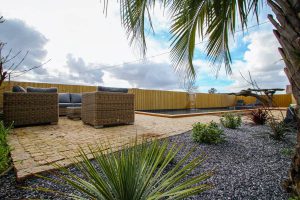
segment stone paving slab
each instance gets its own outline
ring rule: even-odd
[[[77,156],[79,147],[83,148],[84,151],[88,151],[89,146],[93,148],[98,144],[105,144],[104,148],[112,147],[114,151],[119,149],[123,145],[130,142],[136,135],[140,138],[156,137],[161,138],[172,136],[191,130],[192,126],[195,122],[201,122],[205,123],[213,120],[218,121],[220,117],[214,115],[180,118],[166,118],[142,115],[136,114],[134,125],[128,125],[109,127],[100,129],[96,129],[91,126],[83,124],[82,121],[75,121],[65,118],[60,118],[58,125],[48,125],[17,128],[9,135],[8,142],[12,149],[11,154],[15,171],[17,176],[17,180],[21,180],[34,174],[54,169],[53,164],[59,164],[65,166],[73,163],[69,159]]]

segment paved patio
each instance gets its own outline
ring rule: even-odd
[[[163,138],[179,134],[191,130],[192,126],[195,122],[208,122],[212,120],[218,120],[220,117],[211,115],[203,116],[180,118],[173,119],[136,114],[135,125],[129,125],[110,127],[100,129],[96,129],[91,126],[83,124],[82,121],[75,121],[65,118],[60,118],[58,125],[34,126],[14,129],[12,134],[9,135],[9,144],[12,149],[11,154],[18,181],[33,174],[54,169],[54,163],[66,166],[72,163],[70,159],[78,154],[78,148],[81,147],[88,152],[88,146],[94,147],[101,142],[105,148],[111,147],[116,150],[133,139],[136,135],[140,138],[145,137],[145,138],[154,137]]]

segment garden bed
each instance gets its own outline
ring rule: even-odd
[[[194,171],[194,175],[206,170],[215,169],[215,175],[208,181],[216,186],[211,190],[189,199],[288,199],[288,194],[284,192],[281,186],[282,181],[287,178],[287,172],[290,165],[290,155],[287,155],[287,150],[292,148],[296,140],[296,135],[289,134],[284,141],[275,141],[269,138],[266,133],[270,129],[266,126],[258,126],[244,123],[241,127],[235,130],[229,129],[225,129],[226,141],[217,145],[197,144],[192,141],[190,132],[175,136],[170,137],[171,142],[183,143],[186,148],[179,153],[174,162],[184,156],[187,151],[195,145],[197,145],[195,155],[205,151],[208,157],[204,164]],[[53,184],[39,178],[31,178],[26,180],[21,184],[16,184],[15,177],[12,171],[0,179],[0,199],[40,198],[66,199],[65,198],[46,193],[21,189],[22,186],[32,186],[49,187],[58,189],[63,192],[75,192],[69,187],[64,187]],[[79,173],[75,168],[69,167],[75,173]]]

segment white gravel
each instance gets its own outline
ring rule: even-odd
[[[208,182],[214,184],[215,188],[211,190],[190,198],[189,199],[249,199],[288,199],[289,195],[285,193],[281,186],[282,181],[287,178],[287,172],[290,165],[291,158],[281,153],[282,149],[287,148],[293,148],[296,136],[292,134],[288,135],[284,141],[275,141],[269,138],[266,133],[269,130],[267,126],[244,125],[240,128],[235,130],[229,129],[225,129],[226,141],[220,144],[216,145],[197,144],[192,141],[190,132],[175,136],[169,138],[173,142],[184,143],[187,148],[181,151],[175,159],[175,163],[192,147],[196,144],[197,148],[194,156],[204,151],[209,156],[205,163],[194,171],[194,175],[209,169],[215,169],[215,174]],[[20,188],[24,186],[37,187],[35,186],[56,188],[63,192],[74,193],[73,188],[59,186],[39,178],[32,178],[28,179],[22,183],[16,183],[14,174],[12,171],[5,176],[0,178],[0,199],[22,199],[26,198],[53,199],[66,199],[52,194],[27,190]],[[75,168],[69,167],[75,173],[79,173]],[[52,176],[50,173],[46,176]]]

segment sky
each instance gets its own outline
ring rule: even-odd
[[[97,0],[84,1],[80,0],[28,0],[24,1],[16,0],[0,0],[0,14],[5,18],[5,22],[0,25],[0,40],[6,43],[4,54],[12,49],[14,53],[21,51],[23,52],[13,61],[18,62],[28,52],[26,58],[17,70],[22,71],[46,62],[43,66],[20,76],[17,73],[11,76],[11,80],[68,84],[93,85],[100,85],[114,87],[137,88],[171,90],[185,90],[180,77],[172,68],[169,56],[170,34],[169,35],[170,19],[164,11],[158,6],[152,11],[152,17],[155,33],[147,32],[147,52],[146,59],[142,59],[140,52],[136,46],[131,46],[120,21],[119,4],[115,1],[110,1],[107,14],[103,14],[103,5]],[[283,71],[284,65],[277,50],[279,45],[272,32],[272,25],[268,23],[266,16],[271,12],[265,5],[259,17],[261,25],[257,27],[254,19],[249,21],[249,28],[246,33],[238,32],[230,42],[232,57],[232,74],[226,74],[223,68],[218,72],[218,77],[206,59],[204,52],[206,41],[196,46],[194,64],[197,71],[196,85],[198,92],[206,92],[213,87],[219,92],[236,92],[250,87],[241,75],[247,78],[249,72],[261,88],[284,88],[289,83]]]

